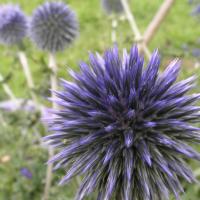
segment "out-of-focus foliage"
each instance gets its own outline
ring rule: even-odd
[[[0,118],[3,116],[5,123],[1,121],[0,134],[0,200],[30,200],[36,200],[40,199],[43,192],[47,155],[47,150],[40,145],[40,137],[45,135],[45,131],[41,124],[35,123],[37,115],[18,113],[8,114],[0,112]],[[196,60],[190,53],[184,52],[182,47],[185,44],[193,48],[198,48],[199,44],[196,42],[200,36],[199,22],[191,16],[191,7],[187,1],[176,1],[172,9],[153,40],[150,45],[150,49],[159,48],[163,58],[162,62],[164,67],[173,57],[181,57],[183,64],[181,78],[194,74],[200,74],[200,69],[194,67]],[[87,60],[89,50],[103,52],[106,48],[111,46],[111,39],[110,34],[111,30],[110,21],[101,9],[100,1],[88,0],[63,0],[67,3],[76,11],[80,22],[80,35],[77,41],[66,51],[58,55],[59,75],[67,79],[66,72],[69,66],[78,71],[77,64],[80,60]],[[29,98],[29,93],[23,73],[16,56],[16,49],[12,48],[8,49],[4,46],[0,46],[0,72],[6,77],[8,77],[7,82],[11,87],[17,97]],[[25,42],[25,50],[27,54],[35,82],[37,87],[36,91],[41,101],[48,105],[46,98],[49,94],[49,72],[47,68],[47,58],[46,54],[40,51],[27,39]],[[132,1],[131,8],[135,15],[138,25],[143,33],[148,24],[163,1],[159,0],[143,0],[141,1]],[[53,174],[54,178],[50,196],[50,200],[72,200],[73,195],[77,187],[77,181],[65,186],[59,187],[57,184],[61,174]],[[118,28],[117,33],[118,44],[121,49],[123,47],[130,48],[134,40],[131,30],[127,22],[121,22]],[[184,200],[199,200],[200,192],[200,187],[196,185],[184,183],[185,193],[182,198]],[[27,15],[31,15],[32,11],[40,4],[44,2],[43,0],[36,0],[32,1],[22,0],[12,0],[12,3],[18,3]],[[32,178],[28,179],[20,173],[22,168],[27,168],[32,174]],[[0,85],[0,100],[6,100],[7,98]],[[191,162],[192,166],[195,172],[199,169],[199,163]],[[0,3],[9,3],[11,0],[0,0]]]

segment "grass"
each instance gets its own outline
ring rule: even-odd
[[[6,121],[5,127],[2,125],[0,132],[0,175],[1,179],[0,184],[0,200],[36,200],[40,199],[43,192],[47,155],[46,149],[40,145],[40,137],[46,134],[43,126],[37,122],[38,115],[27,113],[14,113],[10,114],[6,113],[2,113]],[[82,60],[88,61],[88,51],[97,51],[101,53],[107,48],[112,46],[110,35],[111,30],[110,25],[110,20],[106,17],[102,11],[98,0],[67,0],[69,4],[77,13],[80,23],[80,35],[74,45],[62,53],[58,54],[59,77],[69,78],[66,69],[71,68],[78,71],[78,62]],[[193,67],[196,60],[189,54],[184,53],[182,48],[183,44],[187,44],[192,48],[197,47],[196,41],[200,36],[200,31],[198,22],[190,16],[191,8],[186,1],[176,1],[171,11],[150,44],[150,49],[159,48],[163,59],[163,65],[167,63],[174,57],[180,57],[183,61],[183,69],[181,75],[182,78],[192,74],[199,74],[200,70]],[[16,55],[17,47],[11,47],[7,48],[2,46],[0,48],[0,72],[5,76],[11,76],[8,82],[17,97],[29,98],[29,94],[23,74]],[[41,101],[48,104],[44,97],[49,96],[49,73],[46,69],[48,58],[46,53],[39,51],[29,40],[25,40],[26,51],[37,88],[38,95]],[[164,1],[158,0],[151,1],[147,0],[133,1],[131,7],[141,30],[143,33],[160,5]],[[71,200],[78,186],[76,180],[69,185],[61,187],[57,186],[57,182],[64,173],[61,172],[53,174],[54,179],[51,191],[50,200]],[[119,47],[123,47],[130,48],[134,40],[134,38],[127,22],[121,22],[118,28],[118,43]],[[183,200],[198,200],[200,195],[199,185],[189,185],[184,183],[186,192],[183,196]],[[38,0],[31,1],[23,0],[13,0],[12,3],[19,3],[28,15],[31,15],[32,10],[44,1]],[[20,174],[20,168],[27,167],[33,174],[33,179],[28,179]],[[0,100],[6,100],[7,97],[0,86]],[[10,159],[8,162],[2,162],[2,158],[9,155]],[[197,169],[197,163],[192,162],[193,170]],[[0,0],[1,3],[6,3],[11,1]]]

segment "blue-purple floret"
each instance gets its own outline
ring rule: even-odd
[[[68,170],[60,183],[67,183],[77,175],[85,176],[75,199],[80,200],[94,192],[99,200],[121,199],[126,200],[168,200],[171,193],[179,200],[179,196],[183,189],[180,182],[181,177],[190,183],[195,181],[192,171],[185,162],[186,157],[200,161],[200,154],[193,149],[189,143],[200,142],[199,128],[194,125],[200,121],[200,107],[195,104],[200,98],[200,94],[187,94],[194,87],[195,77],[176,82],[180,67],[180,60],[173,60],[163,73],[159,73],[160,59],[159,52],[155,50],[145,69],[143,57],[139,56],[137,49],[134,45],[129,54],[124,49],[122,59],[119,55],[117,47],[106,51],[103,56],[90,54],[90,64],[80,63],[80,73],[69,71],[75,82],[61,81],[63,91],[54,91],[58,98],[54,100],[60,107],[48,121],[50,129],[54,134],[45,137],[44,140],[54,147],[59,148],[59,152],[48,163],[55,163],[55,169],[63,168]]]
[[[67,47],[74,41],[78,34],[79,25],[78,22],[75,12],[68,7],[69,6],[62,2],[47,2],[37,8],[34,12],[30,23],[30,36],[32,39],[40,49],[49,51],[54,53],[55,52],[64,50]]]
[[[16,5],[9,4],[7,5],[1,5],[0,8],[0,43],[8,45],[12,45],[20,43],[23,40],[27,33],[28,26],[27,19],[23,12],[21,11],[20,7]]]

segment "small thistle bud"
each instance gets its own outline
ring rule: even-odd
[[[122,14],[124,11],[123,6],[121,2],[121,0],[101,0],[102,7],[106,14],[110,15],[113,14]]]
[[[19,7],[19,6],[9,4],[7,5],[1,5],[0,8],[0,43],[8,45],[12,45],[15,44],[20,43],[27,33],[28,24],[27,23],[27,19],[26,17]]]
[[[55,52],[64,50],[64,48],[69,46],[74,40],[76,37],[78,33],[78,23],[77,18],[74,11],[73,11],[65,4],[61,2],[47,2],[37,8],[33,14],[32,19],[30,23],[30,36],[37,46],[43,50],[46,50],[50,52]]]
[[[63,91],[54,91],[57,96],[56,102],[60,106],[60,110],[55,110],[54,117],[48,120],[50,130],[56,132],[43,139],[54,147],[59,147],[60,152],[51,159],[48,163],[56,163],[55,169],[64,167],[67,171],[60,184],[67,183],[76,175],[84,176],[82,184],[79,189],[76,199],[81,200],[95,191],[98,200],[120,199],[125,200],[168,200],[171,192],[179,200],[179,196],[183,189],[180,183],[180,177],[189,182],[195,181],[192,171],[185,162],[186,158],[200,160],[200,154],[193,149],[189,144],[195,142],[200,143],[200,129],[194,126],[200,121],[200,107],[194,104],[200,99],[200,94],[190,94],[186,93],[194,86],[195,77],[191,77],[180,82],[176,82],[180,67],[180,61],[175,60],[167,67],[163,73],[159,74],[160,59],[158,51],[154,52],[146,68],[144,68],[144,62],[136,47],[132,48],[129,55],[125,50],[122,59],[119,55],[117,47],[107,51],[103,56],[90,54],[90,64],[80,63],[81,73],[70,72],[75,82],[62,81]]]

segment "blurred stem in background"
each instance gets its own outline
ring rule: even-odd
[[[5,92],[11,100],[16,100],[16,98],[11,89],[4,80],[3,76],[2,75],[1,73],[0,76],[0,82],[2,82],[2,86]]]
[[[129,22],[129,23],[134,35],[135,35],[135,39],[136,43],[139,43],[140,44],[142,48],[141,51],[143,51],[149,59],[151,55],[150,51],[145,43],[144,44],[142,40],[142,36],[135,20],[134,16],[131,11],[128,3],[127,0],[121,0],[121,2],[123,6],[126,16],[126,17]]]
[[[35,87],[31,73],[28,62],[26,55],[23,51],[19,51],[17,54],[20,62],[23,69],[24,74],[27,82],[28,88],[30,89],[30,93],[33,100],[37,105],[38,100],[37,102],[37,98],[34,92]]]
[[[112,16],[112,30],[111,37],[112,43],[116,43],[117,41],[117,34],[116,31],[117,33],[118,21],[115,16]]]
[[[54,53],[49,53],[49,67],[51,71],[51,78],[50,76],[51,82],[51,95],[52,99],[55,99],[55,95],[54,90],[55,92],[58,88],[57,75],[57,66],[56,62],[55,55]],[[51,187],[52,177],[53,164],[51,163],[47,165],[46,177],[45,186],[43,200],[48,200],[49,198],[49,192]],[[48,149],[49,159],[53,157],[54,153],[54,151],[53,147],[49,146]],[[52,108],[55,109],[57,109],[57,105],[54,101],[52,104]]]
[[[0,114],[0,120],[1,126],[6,127],[7,125],[6,121],[4,119],[2,114]]]
[[[155,34],[159,28],[161,24],[162,23],[172,7],[174,2],[176,1],[174,0],[165,0],[161,6],[160,8],[155,15],[153,19],[147,28],[144,34],[143,39],[143,43],[146,45],[148,45],[155,35]],[[123,1],[125,0],[121,0]]]
[[[128,4],[127,0],[121,0],[121,2],[124,8],[125,13],[135,37],[136,42],[138,43],[138,47],[140,52],[144,52],[149,59],[151,54],[150,52],[147,46],[149,46],[148,45],[155,35],[161,24],[162,23],[172,7],[175,0],[165,0],[161,6],[158,11],[155,15],[153,19],[147,28],[144,34],[144,36],[142,36],[136,23],[134,16],[131,11]]]

